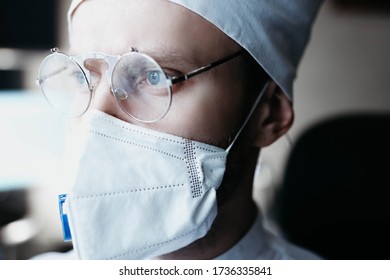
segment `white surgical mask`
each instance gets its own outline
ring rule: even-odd
[[[89,110],[73,134],[68,155],[65,184],[72,189],[66,197],[62,196],[60,203],[65,235],[69,238],[68,219],[74,247],[81,259],[143,259],[156,257],[179,249],[204,236],[210,228],[217,214],[217,206],[216,191],[220,186],[225,170],[227,154],[233,142],[227,150],[199,142],[133,125],[96,110]],[[264,90],[263,90],[249,115],[251,115]],[[63,204],[66,204],[67,213],[63,213]]]

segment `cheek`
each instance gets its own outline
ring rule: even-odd
[[[237,126],[240,120],[242,104],[241,92],[237,86],[236,87],[229,84],[221,85],[211,80],[202,80],[198,79],[177,92],[174,90],[172,106],[167,118],[167,122],[174,124],[172,128],[178,135],[195,140],[218,146],[224,146],[227,142],[230,136],[237,130]]]

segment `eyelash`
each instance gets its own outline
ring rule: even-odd
[[[168,77],[169,78],[179,77],[180,76],[184,74],[179,71],[173,69],[167,68],[162,68],[164,72]]]

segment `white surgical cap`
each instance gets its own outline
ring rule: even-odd
[[[323,0],[168,0],[182,6],[198,14],[213,24],[247,50],[281,88],[292,101],[293,83],[299,62],[309,38],[313,20]],[[68,20],[70,25],[73,12],[83,0],[73,0],[68,15]]]

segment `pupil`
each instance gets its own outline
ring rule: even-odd
[[[148,82],[152,85],[158,85],[160,81],[160,73],[156,71],[152,71],[154,72],[149,72],[148,75]]]

